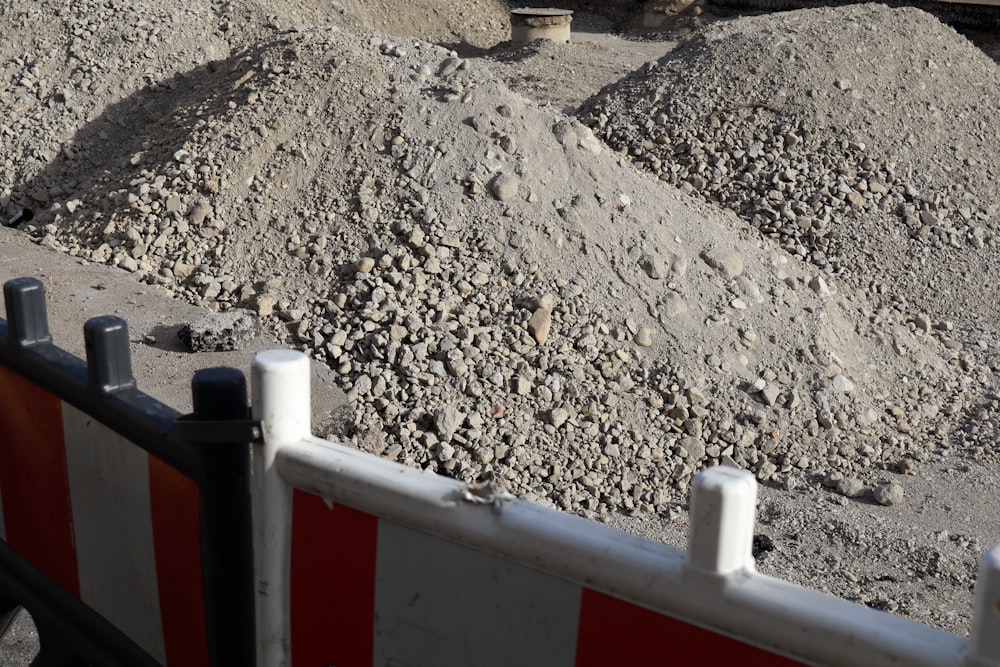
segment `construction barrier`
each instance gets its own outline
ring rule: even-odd
[[[4,284],[7,322],[0,321],[0,614],[22,604],[31,613],[40,634],[40,664],[197,665],[250,665],[254,660],[252,569],[248,430],[239,426],[248,416],[245,377],[229,368],[200,371],[192,382],[196,418],[186,418],[138,391],[131,370],[126,322],[114,317],[94,318],[84,326],[87,364],[55,347],[49,334],[42,284],[33,279],[17,279]],[[226,420],[227,444],[212,427],[219,418]]]
[[[48,333],[40,282],[22,279],[4,285],[8,322],[0,322],[0,617],[17,603],[27,607],[40,627],[42,664],[185,665],[288,667],[571,665],[739,664],[751,666],[827,666],[1000,667],[1000,546],[985,555],[980,569],[973,626],[968,640],[759,574],[753,569],[752,546],[756,482],[747,472],[717,467],[699,473],[693,486],[687,553],[516,498],[487,485],[471,485],[406,467],[311,436],[309,361],[302,353],[277,349],[257,355],[252,366],[252,414],[247,413],[244,377],[232,369],[201,370],[193,380],[195,414],[184,418],[137,391],[130,367],[124,321],[99,317],[86,325],[87,364],[55,348]]]
[[[754,569],[752,550],[756,482],[749,473],[723,467],[702,471],[694,481],[687,554],[510,496],[494,489],[466,484],[389,462],[310,435],[309,365],[304,354],[279,349],[257,355],[252,368],[253,414],[260,418],[263,442],[254,459],[255,546],[257,565],[258,665],[365,667],[373,665],[554,666],[703,664],[932,667],[1000,666],[1000,547],[984,557],[977,590],[975,623],[969,640],[759,574]]]

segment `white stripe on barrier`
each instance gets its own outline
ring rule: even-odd
[[[289,600],[292,490],[280,477],[274,466],[275,456],[281,446],[311,436],[310,376],[309,360],[304,354],[290,350],[271,350],[257,354],[252,363],[253,392],[252,409],[254,416],[262,421],[263,444],[254,449],[253,472],[254,534],[256,599],[257,664],[261,667],[287,667],[290,650],[289,624],[290,620]]]
[[[551,667],[573,667],[582,588],[512,562],[422,533],[389,521],[379,520],[375,596],[374,665],[385,665],[418,663],[445,665],[523,665],[526,647],[531,647],[531,663]]]
[[[159,601],[150,503],[147,453],[87,415],[63,402],[63,418],[67,463],[80,584],[80,598],[122,631],[162,664],[166,660]]]

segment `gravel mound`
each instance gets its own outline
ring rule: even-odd
[[[682,47],[606,89],[586,105],[580,117],[612,146],[629,154],[635,162],[667,182],[730,208],[789,252],[869,293],[880,305],[929,312],[934,319],[966,319],[980,309],[980,284],[963,281],[962,275],[995,275],[996,232],[1000,221],[1000,197],[994,184],[1000,168],[1000,67],[966,39],[921,10],[874,5],[853,5],[742,18],[713,24]],[[946,266],[950,276],[942,285],[938,271]],[[975,313],[995,325],[994,313]]]
[[[3,174],[7,209],[31,205],[37,215],[22,228],[46,245],[89,261],[117,266],[185,300],[220,310],[249,308],[287,344],[302,348],[337,371],[355,406],[361,445],[384,456],[463,479],[498,481],[511,490],[577,512],[663,512],[684,492],[693,472],[721,462],[747,468],[764,481],[804,473],[874,480],[877,470],[917,460],[948,444],[944,418],[966,410],[973,356],[953,347],[927,315],[907,321],[882,316],[863,298],[729,216],[639,173],[595,138],[587,127],[513,94],[486,69],[432,44],[365,32],[348,12],[331,11],[322,27],[291,26],[280,16],[254,17],[253,6],[229,8],[229,15],[247,17],[236,40],[209,6],[194,3],[191,19],[216,30],[203,41],[190,21],[167,36],[133,26],[137,46],[106,51],[105,24],[128,25],[139,8],[92,14],[84,34],[62,31],[43,54],[11,57],[26,68],[8,105],[3,133],[13,138]],[[122,72],[148,71],[147,84],[121,89]],[[172,45],[145,65],[151,35]],[[57,66],[66,56],[81,63],[65,72]]]
[[[723,463],[749,468],[765,481],[800,472],[862,476],[905,459],[919,459],[943,443],[915,439],[942,409],[961,410],[963,386],[949,368],[938,340],[903,324],[877,331],[864,319],[872,308],[728,216],[640,174],[601,144],[585,126],[535,106],[506,89],[489,71],[434,45],[359,32],[347,24],[318,29],[272,29],[254,43],[142,87],[82,122],[76,105],[36,99],[7,127],[79,125],[74,138],[44,160],[33,161],[32,131],[19,132],[10,172],[25,176],[23,188],[4,196],[40,208],[26,230],[46,245],[91,261],[119,266],[185,300],[222,310],[249,307],[282,339],[336,368],[356,408],[355,424],[366,448],[393,459],[468,480],[494,479],[514,491],[576,512],[664,512],[685,490],[692,474],[705,465]]]

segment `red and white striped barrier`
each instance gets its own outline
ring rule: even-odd
[[[768,665],[979,667],[1000,666],[1000,547],[985,557],[977,587],[977,617],[969,640],[755,573],[751,551],[756,485],[749,473],[719,467],[702,472],[694,486],[688,554],[505,495],[398,465],[310,436],[309,366],[304,356],[287,350],[259,354],[253,363],[253,412],[261,421],[264,443],[255,454],[255,522],[259,666],[482,665],[641,665],[678,663]]]
[[[0,538],[48,577],[103,616],[164,666],[208,665],[202,585],[197,487],[193,481],[84,413],[12,371],[0,366]]]
[[[258,355],[253,366],[253,407],[264,441],[255,451],[253,476],[258,664],[267,666],[470,665],[645,665],[687,660],[707,664],[738,659],[748,665],[881,665],[1000,667],[1000,546],[990,551],[981,562],[972,632],[967,640],[755,573],[751,552],[756,485],[751,475],[722,467],[702,472],[694,487],[687,554],[500,493],[401,466],[310,436],[309,363],[299,352],[273,351]],[[99,613],[159,662],[169,665],[208,665],[197,490],[193,481],[81,411],[10,370],[0,367],[0,539],[52,580]]]

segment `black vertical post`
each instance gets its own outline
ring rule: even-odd
[[[88,384],[90,388],[105,396],[119,391],[136,388],[136,382],[132,374],[127,324],[123,319],[113,316],[100,316],[88,320],[84,327],[85,344],[88,364]]]
[[[43,283],[35,278],[24,277],[6,281],[3,286],[9,330],[9,343],[23,350],[35,345],[51,343],[52,339],[48,326],[44,289]]]
[[[200,525],[206,620],[210,664],[214,667],[253,667],[255,663],[255,628],[250,463],[250,442],[200,443]],[[204,421],[247,420],[249,416],[246,379],[240,371],[228,367],[199,370],[192,380],[194,419]]]

